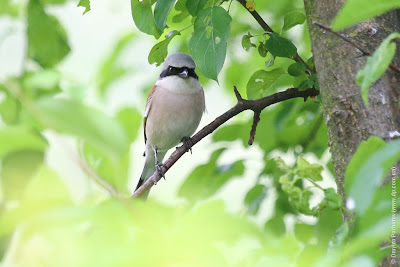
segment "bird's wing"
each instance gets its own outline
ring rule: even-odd
[[[158,86],[154,86],[149,93],[146,104],[144,116],[144,121],[143,119],[144,125],[144,136],[145,144],[147,141],[146,130],[146,126],[147,118],[151,108],[151,104],[153,96],[154,93],[157,87]]]

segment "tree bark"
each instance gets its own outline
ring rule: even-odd
[[[338,191],[345,201],[344,183],[346,167],[361,141],[365,140],[374,135],[384,139],[388,142],[394,138],[398,138],[396,133],[400,132],[400,115],[399,106],[400,80],[399,75],[389,68],[385,73],[369,90],[369,108],[366,107],[361,97],[361,91],[355,82],[358,71],[365,66],[366,57],[360,57],[360,52],[334,34],[322,30],[312,23],[317,21],[327,25],[331,24],[342,6],[343,0],[304,0],[314,59],[319,80],[323,111],[327,126],[330,150],[335,171]],[[393,11],[355,25],[341,32],[350,37],[358,44],[371,53],[379,46],[383,39],[393,32],[399,32],[400,18],[397,11]],[[400,59],[400,54],[397,51],[393,63],[399,67]],[[347,218],[347,214],[342,215]],[[383,266],[388,266],[383,262]]]

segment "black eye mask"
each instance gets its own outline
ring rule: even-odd
[[[189,78],[190,77],[192,77],[198,80],[198,78],[197,74],[196,74],[194,69],[186,67],[177,68],[175,67],[170,66],[160,74],[160,78],[163,78],[169,76],[178,75],[184,71],[185,70],[187,70]]]

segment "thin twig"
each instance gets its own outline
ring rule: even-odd
[[[246,0],[236,0],[245,8],[249,11],[249,12],[263,29],[264,29],[265,32],[270,33],[268,34],[274,33],[273,29],[267,24],[259,14],[257,11],[250,11],[246,6]],[[315,74],[315,71],[311,70],[307,65],[303,59],[297,54],[295,58],[293,59],[297,62],[304,64],[305,67],[313,74]]]
[[[246,110],[251,110],[254,112],[260,112],[265,108],[271,105],[293,98],[307,98],[307,97],[319,95],[319,91],[313,88],[304,91],[300,91],[296,88],[291,88],[281,92],[276,93],[272,95],[255,100],[247,100],[242,98],[235,86],[234,91],[238,101],[236,105],[217,118],[195,134],[192,138],[193,145],[194,145],[213,132],[220,126],[238,114]],[[165,174],[179,159],[182,155],[189,150],[183,144],[173,152],[169,159],[165,161],[163,166],[160,166]],[[155,171],[153,175],[149,179],[145,181],[143,185],[134,192],[131,197],[136,198],[143,194],[161,179],[159,172]]]
[[[253,144],[256,132],[257,126],[260,120],[260,112],[254,112],[253,121],[251,130],[250,135],[250,137],[248,141],[248,145],[252,145]]]
[[[356,43],[354,41],[343,34],[333,31],[331,27],[323,24],[319,22],[315,21],[313,21],[313,24],[325,30],[334,34],[342,39],[348,43],[352,46],[358,49],[363,55],[364,56],[372,56],[372,54]],[[400,73],[400,68],[393,64],[390,64],[389,67],[393,70],[399,73]]]

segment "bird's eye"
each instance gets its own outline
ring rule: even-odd
[[[170,73],[172,73],[174,68],[171,66],[169,66],[168,71]]]

